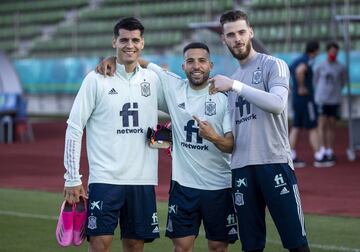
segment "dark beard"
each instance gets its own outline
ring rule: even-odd
[[[200,80],[195,80],[192,78],[190,73],[186,73],[187,78],[189,82],[190,83],[195,86],[200,86],[206,82],[208,81],[210,72],[209,73],[205,74],[207,73],[204,73],[204,78],[203,76],[202,80],[198,81]]]
[[[243,60],[247,58],[250,52],[251,48],[251,40],[246,46],[246,48],[245,52],[241,53],[235,53],[232,48],[231,48],[227,45],[228,48],[232,55],[232,56],[238,60]]]

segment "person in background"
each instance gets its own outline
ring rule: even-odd
[[[329,166],[335,165],[334,147],[336,122],[339,118],[340,107],[341,101],[341,91],[347,80],[347,72],[345,67],[337,61],[337,57],[339,50],[339,45],[335,42],[329,42],[326,47],[327,59],[319,64],[315,69],[314,77],[315,91],[315,101],[318,107],[319,119],[318,127],[320,139],[320,152],[325,157],[328,162]]]
[[[297,156],[296,147],[298,141],[299,135],[302,129],[306,129],[309,134],[309,141],[314,153],[314,167],[322,167],[327,165],[326,160],[319,150],[319,138],[317,128],[318,118],[316,106],[314,99],[313,76],[313,66],[315,57],[319,54],[319,43],[316,41],[309,41],[306,45],[305,52],[290,65],[290,69],[292,80],[292,97],[293,119],[289,137],[292,154],[293,163],[295,168],[299,168],[303,167],[307,164]]]

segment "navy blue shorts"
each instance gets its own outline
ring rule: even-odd
[[[244,251],[260,249],[265,248],[266,234],[265,209],[267,206],[279,233],[284,248],[291,249],[307,245],[307,241],[305,229],[304,220],[297,183],[294,171],[286,164],[268,164],[266,165],[254,165],[232,170],[232,178],[234,202],[239,224],[239,231],[240,237]]]
[[[146,242],[150,242],[159,237],[159,230],[156,206],[155,190],[153,185],[113,185],[107,184],[95,183],[89,185],[88,216],[88,220],[86,233],[88,237],[92,236],[109,235],[113,235],[118,224],[120,224],[121,234],[121,238],[144,240]]]
[[[318,109],[318,113],[323,116],[328,117],[332,117],[338,119],[340,118],[340,105],[317,105]]]
[[[166,232],[166,236],[170,238],[179,238],[193,235],[197,236],[199,232],[199,228],[202,220],[206,235],[206,239],[213,241],[219,241],[233,243],[238,239],[237,224],[231,192],[231,188],[219,190],[201,190],[182,186],[173,180],[172,182],[169,201],[167,225]]]
[[[317,121],[318,117],[316,105],[314,101],[311,97],[306,96],[302,97],[301,96],[292,102],[293,104],[293,119],[292,126],[295,127],[299,128],[312,129],[317,127]]]

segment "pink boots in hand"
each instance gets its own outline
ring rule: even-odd
[[[82,243],[85,238],[85,229],[87,214],[87,203],[85,199],[81,198],[77,204],[71,205],[64,201],[62,205],[57,225],[56,232],[56,237],[59,245],[64,247],[72,245],[78,246],[82,244]]]

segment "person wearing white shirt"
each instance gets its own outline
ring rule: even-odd
[[[232,152],[233,140],[226,93],[220,93],[209,95],[208,81],[212,65],[208,46],[202,43],[194,42],[185,46],[183,50],[184,61],[182,67],[187,76],[185,80],[174,74],[154,64],[141,59],[140,64],[152,70],[160,77],[167,107],[170,115],[173,141],[172,160],[172,175],[166,232],[166,236],[172,239],[174,246],[174,251],[193,251],[195,240],[198,234],[201,222],[203,222],[208,242],[208,250],[212,252],[226,252],[229,243],[234,243],[237,239],[237,224],[231,192],[230,152]],[[98,66],[97,70],[108,69],[107,64],[110,64],[110,69],[114,69],[114,58],[109,58]]]
[[[86,233],[89,239],[89,251],[110,251],[114,231],[120,222],[122,242],[125,251],[143,251],[145,242],[149,242],[159,237],[155,192],[154,187],[157,183],[158,151],[149,147],[146,141],[147,128],[157,124],[158,105],[161,107],[162,93],[160,80],[154,72],[140,67],[138,59],[144,46],[144,40],[143,36],[144,28],[137,19],[131,17],[122,19],[115,25],[112,46],[116,49],[117,59],[117,69],[115,75],[107,78],[92,71],[86,76],[76,97],[67,122],[64,158],[64,165],[66,169],[64,194],[67,202],[71,204],[78,203],[80,197],[87,198],[79,171],[80,163],[81,142],[84,128],[86,128],[86,144],[89,167],[88,190],[88,221]]]

